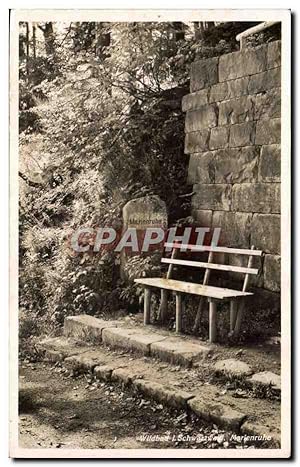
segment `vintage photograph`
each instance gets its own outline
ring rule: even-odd
[[[11,12],[11,210],[13,291],[11,295],[11,419],[11,457],[290,457],[290,281],[289,271],[290,201],[290,13],[284,10],[253,13],[243,11],[108,12],[28,10]]]

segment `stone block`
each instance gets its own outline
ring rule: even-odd
[[[192,92],[197,91],[210,86],[218,82],[218,64],[219,58],[215,57],[213,58],[206,59],[194,62],[191,66],[191,83],[190,87]]]
[[[206,129],[215,127],[217,124],[217,110],[216,105],[212,104],[204,106],[197,110],[191,111],[186,114],[185,125],[185,129],[186,133],[193,132],[200,130],[204,130]]]
[[[154,381],[150,381],[142,379],[135,379],[132,384],[139,391],[146,396],[156,401],[171,407],[178,409],[186,409],[187,405],[187,401],[193,397],[193,394],[187,392],[176,388],[172,388],[168,385],[165,385]]]
[[[214,366],[214,371],[217,373],[223,374],[230,377],[234,377],[249,376],[252,372],[252,370],[250,366],[246,363],[242,361],[235,359],[224,359],[226,360],[221,360],[216,362]]]
[[[256,384],[260,384],[266,386],[271,386],[276,390],[280,391],[281,387],[281,380],[280,375],[278,375],[272,372],[266,371],[262,372],[253,374],[251,378],[249,378],[249,382]]]
[[[102,337],[103,343],[108,346],[114,348],[122,348],[128,350],[130,347],[130,338],[136,331],[131,329],[117,328],[113,328],[109,329],[109,328],[103,330]]]
[[[207,104],[208,104],[208,89],[203,89],[203,90],[193,93],[187,95],[183,97],[182,102],[182,111],[185,112],[198,109],[199,108]]]
[[[226,429],[234,430],[234,431],[238,430],[242,423],[246,417],[246,415],[234,409],[228,405],[216,402],[205,400],[201,397],[196,397],[188,401],[188,405],[195,414],[206,421],[214,423]]]
[[[265,71],[267,67],[267,46],[261,46],[254,49],[246,49],[241,51],[235,52],[221,56],[219,60],[219,81],[221,82],[235,79],[241,77],[258,73]]]
[[[195,220],[197,225],[201,227],[211,227],[213,210],[194,210],[193,212],[192,210],[192,215]]]
[[[227,82],[228,86],[228,97],[226,98],[230,99],[248,94],[248,89],[249,77],[244,77],[233,80]]]
[[[211,352],[211,348],[203,346],[199,344],[190,343],[189,341],[183,342],[179,339],[170,337],[172,338],[166,338],[165,340],[151,344],[150,348],[150,352],[151,356],[156,357],[163,361],[167,361],[174,364],[181,365],[188,367],[193,365],[193,363],[207,357]]]
[[[155,333],[152,333],[141,330],[130,336],[128,346],[129,344],[129,350],[139,354],[145,355],[149,355],[150,353],[150,346],[154,343],[159,342],[165,340],[165,337],[159,335]]]
[[[137,376],[130,368],[126,368],[122,367],[123,368],[118,368],[114,369],[111,376],[111,380],[114,382],[121,383],[125,385],[130,385],[135,378],[137,378]]]
[[[229,94],[228,87],[228,82],[224,82],[222,83],[218,83],[212,86],[209,93],[209,101],[210,103],[219,102],[225,100],[229,98],[228,95]]]
[[[249,147],[231,148],[218,150],[213,153],[213,159],[210,166],[211,178],[213,178],[215,183],[233,183],[256,182],[258,175],[258,162],[259,152],[258,148],[247,146]]]
[[[241,96],[243,97],[228,100],[220,103],[219,108],[219,118],[218,123],[220,126],[239,123],[242,123],[254,120],[255,110],[255,102],[251,96]]]
[[[188,184],[201,183],[215,183],[215,176],[213,164],[213,157],[214,157],[212,152],[206,152],[202,153],[196,154],[191,154],[189,163],[188,172]]]
[[[280,232],[280,222],[281,216],[278,214],[254,214],[251,224],[251,244],[254,244],[257,249],[260,249],[267,253],[280,254],[280,243],[281,239]]]
[[[252,214],[246,213],[231,212],[221,211],[214,211],[212,219],[212,228],[221,227],[220,239],[219,243],[226,246],[231,247],[236,247],[249,248],[250,231],[250,227]]]
[[[229,146],[232,147],[239,147],[253,145],[255,137],[255,122],[246,122],[248,123],[235,124],[230,127],[230,131]]]
[[[148,228],[153,228],[166,229],[168,224],[168,216],[166,203],[156,195],[148,195],[138,198],[132,199],[126,203],[122,210],[123,220],[123,234],[130,229],[135,229],[137,242],[137,247],[134,252],[134,248],[128,247],[124,247],[121,242],[117,246],[121,252],[120,257],[120,268],[121,278],[124,280],[128,280],[128,271],[127,267],[128,262],[128,258],[138,254],[138,252],[141,252],[144,244],[145,232]],[[148,254],[150,255],[162,248],[163,241],[154,245],[149,249]]]
[[[223,149],[191,155],[189,164],[188,175],[188,183],[232,183],[257,182],[259,148],[251,147]]]
[[[280,213],[280,184],[273,184],[259,183],[255,184],[251,183],[235,184],[232,190],[232,211],[238,211],[264,213]]]
[[[185,154],[191,154],[208,150],[208,144],[209,140],[210,132],[209,130],[201,130],[203,131],[199,131],[188,133],[185,136],[185,151],[184,149]]]
[[[92,350],[79,355],[74,355],[69,357],[64,360],[64,364],[66,367],[78,372],[92,372],[95,367],[104,364],[103,359],[103,353]]]
[[[217,85],[212,86],[209,95],[209,102],[219,102],[247,95],[248,91],[248,87],[249,77],[243,77],[233,80],[227,81],[220,83],[215,84]]]
[[[192,199],[192,207],[195,209],[199,209],[204,210],[208,209],[217,210],[222,210],[229,211],[231,206],[231,193],[232,189],[231,185],[227,184],[197,184],[193,186],[196,193]]]
[[[281,41],[275,41],[268,44],[267,61],[267,65],[269,69],[281,66]]]
[[[257,94],[265,91],[272,88],[280,87],[281,83],[281,67],[278,67],[249,77],[249,83],[248,90],[249,94]]]
[[[198,168],[200,167],[201,163],[201,157],[203,153],[194,153],[190,155],[188,168],[187,183],[189,184],[193,184],[197,182],[198,180]]]
[[[258,177],[259,181],[264,182],[280,182],[281,176],[281,146],[274,144],[272,145],[262,146],[261,151],[259,165]]]
[[[103,365],[99,366],[96,366],[93,371],[93,372],[97,379],[101,380],[102,381],[106,381],[106,382],[111,380],[111,376],[114,369],[114,368],[108,365]]]
[[[280,256],[274,255],[265,255],[264,262],[264,288],[265,288],[274,292],[280,292],[281,286],[281,260]]]
[[[218,127],[211,129],[211,130],[209,142],[209,149],[213,150],[221,148],[224,148],[228,146],[229,136],[229,128],[227,127]]]
[[[135,329],[115,328],[113,329],[107,329],[103,330],[103,342],[104,344],[113,348],[121,348],[126,350],[144,355],[149,355],[150,351],[150,344],[161,341],[165,339],[165,337],[142,329]]]
[[[69,316],[65,318],[64,323],[64,335],[68,337],[73,337],[82,340],[96,340],[101,341],[102,330],[106,327],[116,327],[116,323],[107,321],[100,319],[94,317],[89,315],[80,315],[76,316]]]
[[[260,145],[264,145],[280,143],[281,139],[281,122],[280,118],[275,118],[268,120],[262,120],[257,124],[256,129],[255,144]]]
[[[47,338],[42,340],[41,342],[37,343],[37,348],[41,351],[45,353],[46,358],[52,361],[61,361],[70,356],[74,355],[78,355],[83,353],[89,350],[89,346],[81,345],[74,339],[70,338],[66,338],[62,336],[57,336],[59,337]]]
[[[257,95],[255,101],[255,120],[264,119],[269,119],[279,117],[281,116],[281,88],[274,88],[269,90],[262,94]]]
[[[131,228],[144,229],[148,227],[158,227],[163,228],[167,226],[168,220],[166,204],[156,195],[150,195],[130,200],[123,208],[123,217],[124,227]]]

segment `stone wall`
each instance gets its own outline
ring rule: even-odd
[[[248,248],[253,244],[258,249],[263,249],[265,253],[262,272],[258,285],[273,292],[279,292],[280,288],[280,160],[281,42],[277,41],[252,49],[247,49],[193,63],[191,69],[191,93],[183,98],[182,107],[186,113],[185,132],[185,152],[190,154],[188,181],[193,185],[195,193],[192,200],[193,215],[200,226],[221,227],[222,231],[221,243],[226,246]]]

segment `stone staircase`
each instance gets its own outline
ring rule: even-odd
[[[171,407],[195,413],[198,417],[227,429],[250,435],[270,437],[272,447],[280,444],[280,403],[277,399],[269,400],[265,398],[239,396],[226,388],[224,381],[245,381],[249,386],[262,385],[269,387],[278,394],[280,390],[279,376],[269,372],[254,373],[247,363],[234,359],[216,360],[217,351],[216,347],[192,338],[176,336],[171,333],[151,327],[147,329],[124,321],[106,321],[86,315],[67,317],[64,324],[64,335],[59,337],[44,339],[38,346],[45,359],[60,363],[74,374],[89,373],[96,379],[121,384],[129,390],[139,391],[146,398],[152,399]],[[219,384],[215,376],[221,377],[222,385]]]

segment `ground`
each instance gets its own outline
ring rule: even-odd
[[[107,383],[92,383],[87,375],[74,379],[58,365],[46,363],[22,363],[20,365],[20,390],[19,405],[20,409],[19,432],[19,442],[21,448],[50,448],[57,449],[70,448],[95,449],[104,448],[108,449],[117,448],[141,449],[146,448],[213,448],[252,448],[251,443],[243,444],[232,432],[221,430],[214,425],[203,423],[194,416],[189,416],[184,412],[170,410],[155,402],[144,400],[141,396],[127,390],[123,391],[121,387]]]

